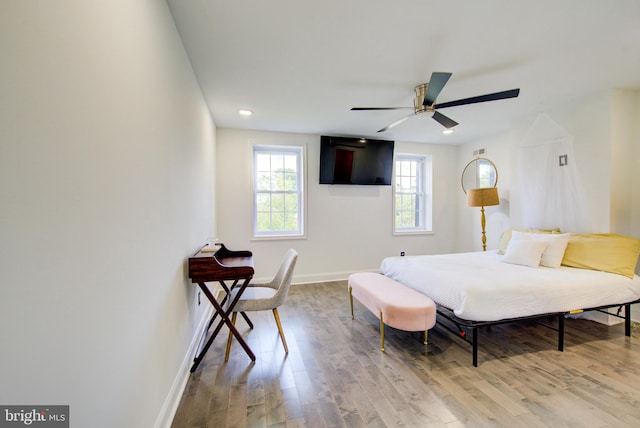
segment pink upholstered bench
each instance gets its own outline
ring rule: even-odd
[[[434,326],[436,321],[436,307],[434,302],[428,297],[390,278],[380,274],[370,272],[352,273],[348,279],[348,287],[350,295],[350,303],[352,319],[354,318],[353,301],[353,296],[380,320],[381,342],[381,348],[384,352],[384,328],[385,324],[404,331],[424,331],[424,344],[427,345],[428,330]]]

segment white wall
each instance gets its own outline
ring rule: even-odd
[[[640,92],[634,91],[614,90],[611,95],[611,153],[611,168],[612,172],[611,181],[611,229],[621,234],[630,235],[634,233],[634,226],[640,222],[633,220],[633,213],[640,201],[640,190],[638,186],[640,182],[640,172],[637,167],[640,156],[639,145],[640,147],[639,132],[640,126],[636,119],[639,114],[635,107],[640,97]]]
[[[196,308],[194,286],[187,281],[185,260],[214,231],[215,211],[213,199],[215,129],[165,3],[154,1],[83,2],[77,1],[38,2],[17,0],[3,2],[0,17],[0,51],[3,72],[0,81],[0,339],[0,404],[69,404],[72,427],[151,427],[171,405],[171,390],[179,395],[181,368],[205,307]]]
[[[610,231],[617,233],[640,238],[640,96],[640,91],[616,90],[611,92],[611,172],[611,180]],[[632,311],[632,318],[640,321],[640,308],[636,306]],[[640,275],[640,257],[635,272]]]
[[[308,282],[344,278],[350,273],[363,270],[376,270],[384,257],[405,251],[407,255],[451,252],[455,251],[456,233],[456,195],[450,192],[459,180],[455,166],[457,149],[453,146],[396,142],[396,152],[427,153],[433,155],[434,193],[433,234],[412,236],[392,236],[392,186],[319,185],[319,170],[320,137],[316,135],[279,133],[217,128],[217,180],[220,184],[217,195],[219,239],[233,249],[249,249],[253,251],[257,278],[269,278],[274,274],[287,248],[296,248],[300,254],[293,282]],[[306,146],[307,234],[306,239],[270,240],[266,241],[252,240],[251,171],[251,148],[253,143],[287,145],[302,145]]]
[[[630,232],[631,236],[640,237],[640,192],[638,185],[640,182],[640,91],[636,91],[635,96],[635,101],[634,105],[635,109],[635,114],[632,120],[636,124],[633,135],[633,142],[630,157],[634,160],[631,168],[634,173],[631,177],[631,182],[634,184],[630,195],[633,201],[631,205],[631,223]],[[636,271],[640,273],[640,266]]]

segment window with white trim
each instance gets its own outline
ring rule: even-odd
[[[394,233],[412,233],[427,232],[432,230],[432,164],[430,155],[402,154],[396,154],[394,184]]]
[[[303,207],[304,203],[303,184],[303,146],[294,146],[253,145],[253,231],[254,237],[267,237],[300,236],[304,235]]]

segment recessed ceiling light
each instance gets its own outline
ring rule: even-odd
[[[251,116],[253,113],[253,111],[246,109],[239,109],[238,112],[241,116]]]
[[[453,133],[455,131],[452,129],[446,129],[442,131],[443,134],[448,135]]]

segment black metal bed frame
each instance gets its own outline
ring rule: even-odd
[[[437,314],[446,319],[457,326],[458,332],[450,326],[442,323],[438,320],[438,324],[445,328],[472,345],[472,359],[474,368],[478,366],[478,341],[479,327],[490,326],[511,323],[528,320],[536,321],[539,324],[558,332],[558,350],[562,352],[564,348],[565,316],[568,315],[591,311],[596,311],[605,313],[625,320],[625,336],[631,336],[631,304],[640,303],[640,299],[628,303],[609,305],[563,312],[548,313],[529,316],[512,318],[493,321],[472,321],[459,318],[454,314],[452,310],[441,305],[437,305]],[[558,317],[558,328],[539,322],[540,319]],[[472,338],[469,340],[466,333],[461,327],[470,328],[472,332]],[[604,310],[618,307],[617,314],[607,312]],[[619,315],[624,306],[625,312],[624,316]]]

